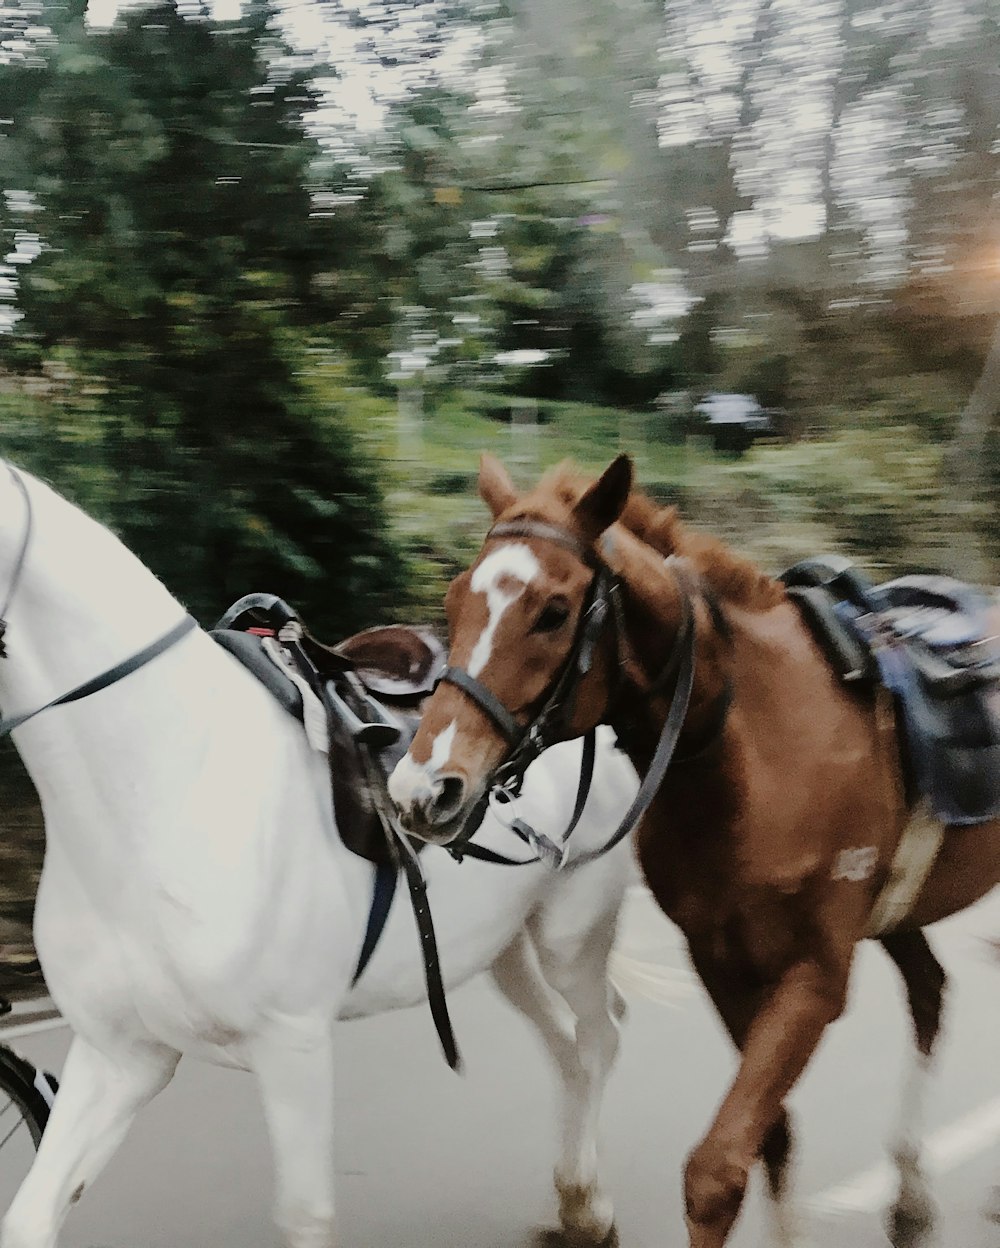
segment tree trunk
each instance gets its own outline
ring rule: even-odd
[[[998,321],[981,375],[960,417],[953,441],[950,458],[956,481],[975,483],[979,490],[990,485],[990,474],[984,461],[990,431],[996,427],[1000,413],[1000,321]]]
[[[953,495],[955,512],[967,534],[967,541],[955,550],[955,573],[974,581],[989,582],[996,573],[995,563],[983,549],[982,520],[991,521],[990,509],[995,505],[998,476],[997,466],[991,462],[992,436],[1000,428],[1000,322],[998,320],[980,377],[960,417],[946,459],[946,473]]]

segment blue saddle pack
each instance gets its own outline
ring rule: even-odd
[[[842,679],[864,687],[880,683],[893,693],[903,731],[901,742],[903,772],[910,801],[925,799],[937,818],[949,825],[976,824],[1000,818],[1000,639],[995,626],[999,604],[986,590],[942,576],[912,575],[875,586],[845,559],[830,556],[798,562],[780,577]]]

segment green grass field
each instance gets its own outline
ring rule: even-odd
[[[668,442],[662,416],[570,403],[538,403],[535,427],[509,421],[511,404],[524,408],[524,401],[467,390],[427,408],[418,421],[382,400],[351,420],[379,463],[392,521],[412,560],[411,609],[424,618],[438,618],[446,582],[476,553],[488,524],[475,490],[479,456],[485,449],[504,459],[517,483],[528,485],[547,467],[566,457],[596,473],[622,450],[633,456],[640,485],[660,501],[677,503],[684,518],[724,539],[774,573],[807,554],[836,551],[852,557],[877,578],[908,569],[948,570],[958,542],[965,542],[964,518],[950,510],[939,482],[939,451],[908,425],[855,429],[795,443],[761,443],[739,458],[714,453],[706,437]]]

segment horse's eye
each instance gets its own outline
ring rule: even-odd
[[[565,603],[557,602],[551,602],[544,607],[533,627],[531,632],[540,633],[553,632],[565,624],[570,615],[569,608]]]

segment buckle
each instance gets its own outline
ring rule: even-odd
[[[488,798],[488,806],[500,824],[509,830],[517,819],[510,808],[518,797],[520,787],[518,777],[512,776],[506,781],[491,788]]]
[[[527,823],[518,818],[514,820],[511,826],[512,830],[523,839],[542,861],[549,864],[557,870],[563,866],[566,858],[568,847],[555,842],[545,835],[538,832]]]

